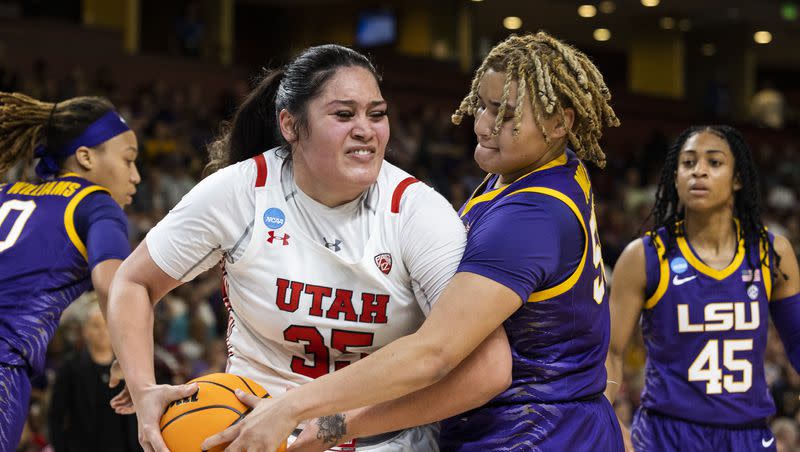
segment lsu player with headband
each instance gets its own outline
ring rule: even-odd
[[[594,196],[583,159],[603,167],[606,158],[598,143],[603,127],[618,125],[603,78],[585,54],[541,31],[535,35],[511,36],[492,49],[474,76],[472,87],[452,119],[458,124],[464,115],[474,115],[474,130],[478,140],[474,159],[489,175],[459,213],[469,232],[466,250],[460,268],[418,331],[385,347],[369,357],[272,400],[254,401],[255,410],[243,421],[205,443],[206,447],[232,440],[230,451],[272,448],[300,420],[322,415],[330,422],[338,422],[345,437],[369,434],[452,417],[442,423],[441,450],[479,451],[498,450],[623,450],[622,437],[614,411],[603,395],[606,384],[605,362],[609,338],[609,314],[601,253],[593,206]],[[513,373],[505,391],[472,411],[465,401],[472,397],[475,379],[461,367],[480,375],[491,362],[461,362],[498,327],[505,328],[513,359]],[[321,450],[328,446],[323,435],[308,433],[299,438],[293,450]]]
[[[757,172],[749,150],[741,134],[730,126],[702,126],[685,129],[667,153],[652,214],[655,229],[627,246],[614,270],[611,295],[612,335],[607,367],[610,379],[618,383],[607,387],[607,396],[614,401],[622,375],[622,356],[635,324],[640,320],[647,354],[642,402],[632,425],[632,441],[636,451],[776,450],[775,441],[765,421],[776,412],[764,375],[764,358],[770,314],[794,368],[800,370],[800,276],[796,257],[787,238],[766,231],[760,216]]]
[[[0,450],[15,450],[27,416],[31,385],[29,379],[44,372],[46,350],[64,309],[83,292],[93,286],[101,301],[105,302],[114,272],[130,251],[127,233],[127,219],[121,207],[130,203],[140,179],[135,163],[137,152],[137,138],[107,99],[96,97],[78,97],[56,103],[42,102],[18,93],[0,93],[0,177],[16,163],[26,164],[37,157],[36,173],[42,180],[36,183],[19,181],[0,184]]]
[[[381,94],[376,71],[365,56],[337,44],[308,48],[284,69],[267,73],[240,106],[228,134],[212,148],[213,163],[224,167],[202,181],[148,234],[145,240],[122,265],[111,289],[109,328],[139,420],[140,442],[146,451],[166,451],[158,426],[159,418],[175,394],[153,382],[153,306],[166,292],[222,261],[224,268],[224,287],[230,312],[227,371],[254,379],[276,397],[358,361],[396,339],[416,331],[454,273],[462,255],[466,238],[465,230],[449,203],[433,190],[382,159],[389,135],[387,104]],[[354,440],[349,449],[377,451],[437,451],[437,428],[429,425]],[[475,385],[474,407],[484,392],[500,393],[510,371],[510,355],[502,330],[497,332],[480,361],[495,364]],[[317,426],[325,438],[337,438],[336,424]],[[178,390],[193,392],[193,386],[181,386]]]

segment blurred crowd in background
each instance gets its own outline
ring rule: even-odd
[[[132,205],[127,209],[131,247],[137,246],[149,231],[200,179],[206,160],[206,145],[218,135],[222,122],[229,118],[250,87],[244,78],[219,92],[210,92],[198,83],[175,85],[143,76],[137,88],[123,92],[107,67],[78,67],[68,73],[51,73],[45,60],[38,60],[32,68],[11,68],[0,61],[0,91],[19,91],[40,99],[53,101],[80,95],[103,95],[112,100],[138,136],[142,179]],[[637,130],[633,137],[626,133],[626,108],[617,106],[623,126],[604,145],[609,165],[604,169],[590,168],[596,195],[596,210],[608,276],[624,246],[642,232],[654,197],[659,168],[677,129],[690,125],[687,121],[663,130],[657,121],[650,121],[648,131]],[[383,93],[390,103],[391,139],[386,158],[437,189],[458,209],[484,177],[471,158],[474,145],[470,124],[453,126],[449,117],[457,105],[438,104],[396,105],[392,96],[399,94],[387,88]],[[157,366],[160,382],[179,383],[206,373],[224,371],[227,356],[225,342],[227,315],[219,289],[219,270],[212,270],[167,295],[157,306],[155,328]],[[800,252],[800,155],[793,111],[800,110],[800,105],[791,105],[776,89],[767,86],[753,102],[753,121],[736,124],[748,139],[760,169],[763,217],[770,230],[787,236]],[[83,325],[87,322],[86,303],[78,302],[66,314],[50,348],[47,376],[37,381],[28,427],[20,450],[50,450],[54,435],[50,430],[59,420],[49,416],[54,386],[70,358],[88,347]],[[771,328],[765,372],[777,406],[777,415],[770,421],[780,450],[798,450],[798,430],[800,426],[800,378],[790,365],[775,331]],[[638,405],[643,384],[644,352],[640,336],[632,343],[627,354],[623,387],[616,408],[621,420],[629,424]],[[192,53],[191,36],[198,28],[185,25],[186,40],[179,45],[188,54]],[[129,417],[130,444],[135,444],[135,418]],[[713,108],[703,120],[716,123],[727,118],[714,116]],[[13,180],[26,170],[21,168],[8,176]],[[780,122],[773,119],[779,103]]]

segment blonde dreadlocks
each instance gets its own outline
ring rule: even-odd
[[[518,135],[521,122],[523,100],[526,94],[531,100],[536,121],[547,143],[549,138],[542,121],[543,117],[558,114],[564,121],[564,108],[574,108],[575,118],[572,129],[568,131],[568,139],[579,158],[592,161],[601,168],[605,166],[606,158],[598,142],[602,135],[602,126],[614,127],[619,126],[620,122],[609,103],[611,95],[599,71],[585,54],[541,31],[533,35],[511,36],[493,48],[485,59],[473,78],[470,91],[452,116],[452,123],[460,124],[464,115],[474,115],[479,106],[478,90],[481,79],[488,69],[507,74],[493,133],[498,133],[506,112],[511,83],[516,81],[518,85],[513,127],[513,134]]]
[[[76,138],[91,124],[114,107],[107,99],[99,97],[77,97],[56,104],[47,102],[43,102],[20,93],[12,93],[0,92],[0,178],[15,164],[21,160],[27,163],[32,160],[34,149],[42,143],[52,149],[56,149]]]

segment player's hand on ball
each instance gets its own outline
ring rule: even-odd
[[[145,452],[169,452],[161,436],[160,429],[160,419],[166,408],[173,401],[189,397],[199,390],[197,384],[175,385],[152,385],[139,390],[133,398],[138,420],[138,439]]]
[[[202,450],[209,450],[218,445],[230,443],[225,450],[226,452],[269,451],[284,450],[284,441],[292,432],[299,422],[291,417],[281,403],[277,403],[279,399],[273,398],[262,399],[237,389],[235,393],[239,400],[253,409],[244,419],[223,431],[206,439],[202,445]]]

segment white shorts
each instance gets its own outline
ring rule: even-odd
[[[395,434],[379,435],[373,437],[363,438],[359,438],[350,443],[332,448],[329,451],[351,452],[350,451],[360,452],[362,451],[379,452],[438,452],[439,448],[438,444],[439,428],[439,424],[429,424],[404,430]],[[297,436],[291,434],[287,441],[289,445],[293,443]]]

